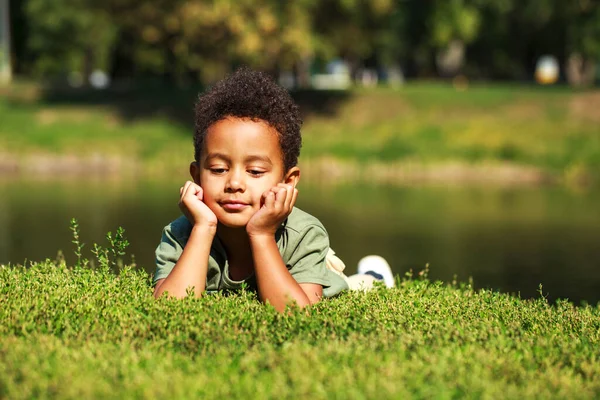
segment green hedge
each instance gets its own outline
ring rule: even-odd
[[[403,279],[395,289],[378,288],[370,292],[348,292],[303,311],[293,310],[280,316],[272,307],[262,305],[252,292],[208,295],[200,299],[153,299],[149,276],[145,272],[126,267],[116,274],[107,269],[68,268],[62,263],[48,261],[30,266],[0,266],[0,398],[196,398],[200,396],[246,398],[403,398],[407,397],[530,398],[598,398],[600,394],[600,306],[577,307],[565,301],[550,306],[543,297],[529,301],[490,291],[475,292],[469,285],[450,286],[424,279]]]

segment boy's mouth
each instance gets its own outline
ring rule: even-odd
[[[221,207],[227,211],[233,211],[233,212],[242,210],[246,207],[250,205],[249,204],[245,202],[237,200],[225,200],[221,202],[220,203]]]

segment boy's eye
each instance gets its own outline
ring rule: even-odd
[[[217,174],[221,174],[227,171],[226,170],[225,168],[210,168],[210,171],[213,173]]]
[[[249,172],[248,173],[253,176],[259,176],[265,173],[261,170],[251,169],[247,171]]]

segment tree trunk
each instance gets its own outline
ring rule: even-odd
[[[311,86],[310,79],[310,67],[311,59],[307,57],[304,57],[295,64],[295,72],[296,78],[295,80],[298,88],[308,88]]]
[[[459,73],[464,63],[465,57],[465,43],[461,40],[452,40],[445,48],[437,51],[435,60],[437,69],[440,76],[445,78],[452,77]]]
[[[596,62],[588,58],[583,57],[578,53],[573,53],[567,58],[566,75],[569,85],[579,87],[586,86],[590,86],[594,84],[596,72]]]
[[[0,0],[0,84],[7,84],[11,82],[12,76],[10,42],[9,8],[8,0]]]

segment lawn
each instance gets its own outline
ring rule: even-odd
[[[459,165],[474,168],[485,166],[510,166],[533,169],[550,180],[597,181],[600,171],[600,90],[576,91],[563,87],[542,87],[519,85],[472,85],[465,90],[457,90],[449,84],[416,82],[398,88],[357,89],[345,92],[299,92],[294,94],[304,114],[304,144],[300,161],[306,165],[334,159],[336,167],[361,171],[366,165],[391,165],[395,168]],[[18,84],[3,89],[0,101],[0,143],[4,158],[4,169],[26,170],[31,163],[51,163],[65,156],[74,156],[79,159],[104,158],[108,164],[117,158],[124,165],[149,174],[168,174],[185,166],[191,158],[192,108],[199,89],[180,90],[172,88],[99,92],[45,90],[30,84]]]
[[[525,300],[487,290],[474,291],[469,284],[446,285],[420,276],[403,278],[393,290],[381,287],[367,293],[349,292],[323,301],[305,311],[292,310],[283,315],[260,303],[253,292],[209,295],[199,299],[153,299],[149,276],[144,272],[128,266],[115,273],[106,268],[69,268],[59,261],[45,261],[28,267],[0,265],[0,398],[200,398],[392,398],[598,398],[600,394],[600,306],[574,306],[565,300],[550,305],[541,294],[537,300]]]

